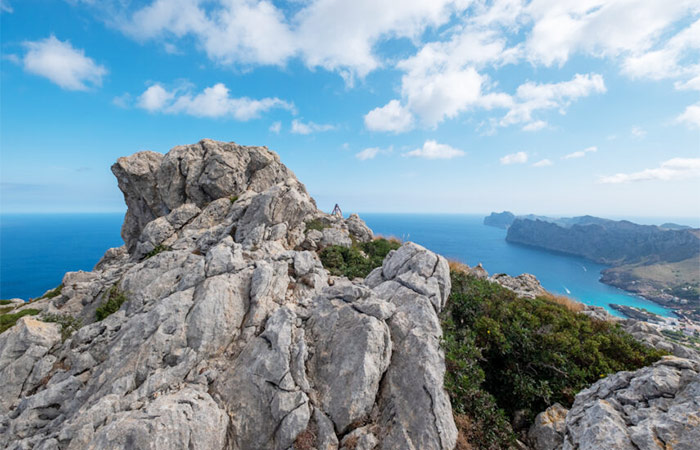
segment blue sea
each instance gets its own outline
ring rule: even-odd
[[[672,315],[670,311],[656,304],[599,282],[600,272],[605,266],[578,258],[508,243],[505,239],[506,230],[484,226],[482,215],[455,215],[385,214],[367,213],[361,215],[376,234],[411,240],[445,256],[473,266],[481,262],[490,274],[503,272],[514,276],[523,273],[533,273],[549,291],[566,295],[586,303],[606,307],[612,314],[620,314],[607,306],[612,303],[641,307],[665,316]],[[66,271],[91,270],[108,248],[123,245],[119,230],[124,216],[120,214],[71,214],[17,215],[5,214],[0,217],[0,298],[33,298],[58,285]]]

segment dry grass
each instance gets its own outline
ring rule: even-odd
[[[448,264],[451,272],[452,271],[461,273],[470,274],[471,272],[469,266],[463,263],[456,260],[450,259],[448,259]]]
[[[573,312],[580,312],[585,309],[585,305],[568,297],[560,295],[556,295],[551,293],[548,293],[542,296],[545,300],[558,304]]]
[[[468,436],[472,436],[473,430],[473,425],[471,419],[466,415],[455,415],[454,417],[456,426],[458,431],[458,435],[455,450],[472,450],[475,448],[469,443]]]
[[[399,238],[393,235],[383,236],[385,235],[375,235],[372,240],[377,240],[384,239],[390,242],[399,244],[403,244],[403,241]]]

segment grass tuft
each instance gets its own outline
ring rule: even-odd
[[[56,297],[61,294],[61,293],[64,286],[62,283],[60,285],[44,294],[41,298],[45,298],[50,299]]]
[[[107,297],[103,304],[96,309],[96,320],[100,321],[119,310],[122,304],[128,300],[126,293],[120,290],[115,283],[108,292]]]
[[[161,244],[158,244],[154,249],[147,253],[144,257],[144,259],[147,259],[152,257],[162,252],[171,250],[170,249],[170,248]]]
[[[321,231],[329,226],[322,220],[320,219],[313,219],[306,222],[306,231],[314,230]]]

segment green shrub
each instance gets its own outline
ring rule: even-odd
[[[61,327],[61,332],[62,340],[64,341],[70,337],[73,333],[82,327],[82,319],[74,317],[70,315],[64,314],[55,314],[49,313],[42,316],[41,319],[45,322],[54,323],[58,323]]]
[[[12,327],[21,317],[29,315],[37,315],[40,311],[36,309],[25,309],[16,313],[10,313],[0,314],[0,333],[1,333]]]
[[[345,276],[351,279],[358,277],[365,277],[375,268],[381,266],[386,255],[392,250],[399,248],[401,244],[397,241],[392,241],[381,238],[369,242],[361,243],[356,243],[349,247],[338,246],[336,245],[327,247],[320,252],[319,256],[323,265],[332,275],[341,276]]]
[[[44,294],[41,298],[45,298],[50,299],[56,297],[61,294],[61,293],[64,286],[62,283],[60,285]]]
[[[236,196],[230,196],[229,198],[231,203],[235,203],[238,199],[240,197]]]
[[[171,249],[170,248],[161,244],[158,244],[154,249],[147,253],[144,257],[144,259],[147,259],[160,253],[165,251],[169,251]]]
[[[103,304],[96,309],[96,320],[100,321],[117,311],[118,311],[122,304],[128,300],[126,294],[119,289],[117,285],[113,285],[108,292],[107,297]]]
[[[12,304],[13,303],[9,300],[0,300],[0,305],[3,306]]]
[[[325,223],[325,222],[320,219],[313,219],[306,222],[306,231],[313,230],[321,231],[326,228],[328,227]]]
[[[495,283],[452,271],[452,290],[448,304],[443,314],[444,341],[448,371],[446,378],[446,387],[458,411],[463,411],[479,419],[484,414],[482,405],[472,399],[472,394],[480,388],[492,396],[499,408],[512,420],[516,411],[525,412],[525,418],[531,422],[537,414],[555,402],[570,407],[576,393],[603,377],[622,370],[634,370],[652,363],[664,354],[639,343],[616,324],[594,320],[544,298],[530,299],[519,298],[512,292]],[[497,425],[499,420],[488,415],[488,419]]]

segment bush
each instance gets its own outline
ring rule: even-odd
[[[144,259],[147,259],[160,253],[165,251],[169,251],[171,249],[170,248],[161,244],[158,244],[154,249],[147,253],[144,257]]]
[[[338,246],[336,245],[327,247],[320,252],[319,256],[323,265],[332,275],[341,276],[345,276],[351,279],[358,277],[365,277],[375,268],[381,266],[386,255],[392,250],[398,249],[401,244],[397,241],[380,238],[369,242],[361,243],[356,243],[349,247]]]
[[[119,289],[117,285],[112,286],[108,292],[107,299],[103,303],[103,304],[96,309],[96,320],[100,321],[117,311],[118,311],[122,304],[128,300],[126,294]]]
[[[49,313],[42,316],[41,319],[45,322],[54,323],[58,323],[61,327],[61,332],[62,340],[64,341],[70,337],[73,333],[82,327],[82,320],[73,316],[65,314],[53,314]]]
[[[239,197],[237,196],[230,196],[229,198],[231,203],[233,204],[234,203],[238,200]]]
[[[37,315],[40,311],[36,309],[25,309],[16,313],[10,313],[0,314],[0,333],[1,333],[12,327],[21,317],[29,315]]]
[[[492,396],[499,408],[512,420],[516,412],[524,413],[525,419],[531,423],[535,416],[556,401],[570,408],[576,393],[603,377],[622,370],[635,370],[659,360],[663,353],[639,343],[616,324],[598,321],[568,309],[566,305],[551,302],[545,298],[529,299],[519,298],[512,292],[495,283],[454,271],[452,273],[452,292],[443,316],[444,339],[447,365],[446,387],[458,409],[478,419],[484,415],[482,399],[474,401],[471,394],[480,388]],[[485,447],[500,437],[487,436]],[[498,426],[498,420],[488,413],[487,418]]]

